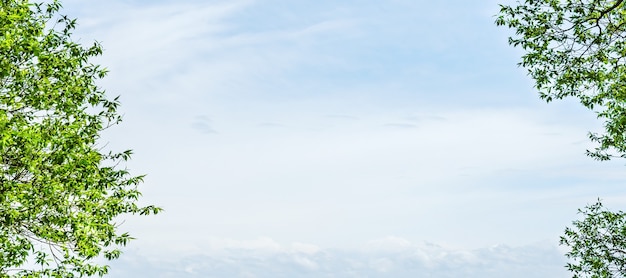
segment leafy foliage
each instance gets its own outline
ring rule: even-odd
[[[561,237],[560,243],[572,249],[565,255],[575,261],[572,263],[568,263],[567,268],[574,273],[574,278],[583,277],[601,278],[622,277],[626,277],[626,213],[621,211],[617,212],[612,212],[605,209],[600,201],[579,211],[585,216],[583,220],[578,220],[573,222],[573,228],[567,228],[564,236]]]
[[[151,214],[160,212],[160,208],[152,206],[138,207],[137,201],[141,194],[136,188],[144,176],[131,176],[128,171],[116,165],[130,158],[131,150],[119,153],[104,152],[98,144],[99,135],[102,130],[121,121],[116,111],[119,105],[118,99],[108,100],[104,92],[96,86],[95,82],[106,75],[106,69],[89,62],[90,58],[102,54],[102,47],[97,43],[85,48],[70,39],[77,21],[57,14],[62,6],[57,0],[44,3],[31,3],[27,0],[1,0],[0,5],[0,277],[78,277],[107,274],[107,266],[94,263],[95,258],[114,259],[120,257],[119,247],[126,244],[131,238],[128,234],[118,232],[114,217],[124,214]]]
[[[626,157],[626,90],[626,8],[623,0],[612,1],[606,0],[526,0],[516,6],[502,6],[495,24],[506,26],[515,30],[517,35],[509,38],[509,43],[516,47],[521,47],[526,53],[519,64],[527,69],[543,99],[547,101],[569,97],[575,97],[586,107],[596,111],[599,118],[605,119],[605,133],[590,134],[591,140],[598,143],[597,148],[587,153],[598,160],[607,160],[615,156]]]

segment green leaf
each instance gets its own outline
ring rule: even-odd
[[[100,133],[105,128],[120,123],[122,117],[116,112],[120,104],[119,96],[109,100],[104,91],[96,85],[96,81],[106,76],[108,70],[89,61],[103,52],[99,42],[85,47],[72,40],[72,33],[77,25],[77,20],[60,14],[61,5],[59,1],[35,3],[25,0],[0,1],[0,277],[65,277],[104,276],[108,271],[108,266],[96,264],[97,258],[116,259],[122,254],[119,248],[134,239],[126,233],[120,233],[114,219],[125,214],[157,214],[161,209],[154,206],[141,207],[136,203],[141,194],[136,186],[143,181],[143,175],[133,176],[121,164],[131,158],[132,150],[117,153],[103,150]]]

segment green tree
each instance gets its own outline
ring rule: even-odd
[[[519,64],[528,70],[528,74],[534,79],[536,88],[540,92],[540,97],[547,101],[569,97],[577,98],[586,107],[596,112],[599,118],[603,119],[605,129],[603,133],[590,134],[591,140],[598,143],[597,148],[587,153],[598,160],[606,160],[616,156],[626,157],[626,11],[623,0],[614,1],[600,0],[526,0],[523,4],[518,2],[517,6],[502,6],[496,21],[496,25],[503,25],[516,30],[516,36],[509,38],[509,43],[516,47],[520,47],[526,52]]]
[[[119,105],[118,98],[109,100],[95,82],[106,75],[106,69],[91,63],[90,58],[103,54],[98,42],[85,48],[71,39],[77,21],[59,14],[61,4],[57,1],[42,3],[32,3],[27,0],[1,0],[0,5],[0,277],[78,277],[107,274],[108,266],[95,263],[96,259],[114,259],[120,256],[120,248],[132,238],[119,230],[114,218],[126,214],[139,214],[144,215],[158,213],[160,208],[152,206],[141,206],[137,204],[140,193],[137,188],[143,177],[132,175],[119,165],[130,158],[131,151],[116,152],[104,151],[98,136],[102,130],[120,122],[121,118],[116,111]]]
[[[626,213],[620,211],[616,212],[612,212],[603,207],[602,203],[599,201],[594,204],[588,206],[583,210],[578,211],[584,215],[584,220],[573,221],[573,228],[566,228],[565,235],[561,237],[560,244],[571,247],[566,256],[573,259],[573,263],[568,263],[567,268],[574,273],[575,277],[626,277]]]
[[[626,158],[626,8],[624,0],[526,0],[514,6],[501,5],[495,24],[515,29],[515,35],[509,38],[509,43],[516,47],[521,47],[525,52],[519,65],[527,69],[534,81],[541,98],[549,102],[556,99],[571,97],[578,99],[582,105],[595,112],[604,124],[604,130],[599,133],[589,133],[590,139],[597,144],[594,150],[587,150],[588,155],[599,160],[608,160],[615,157]],[[580,211],[585,215],[584,220],[574,222],[574,228],[567,228],[565,234],[561,239],[561,244],[569,246],[570,250],[566,255],[574,261],[566,266],[574,273],[574,277],[626,277],[626,229],[625,214],[621,212],[615,213],[605,210],[599,202]]]

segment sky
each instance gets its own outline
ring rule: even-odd
[[[133,149],[135,155],[126,166],[134,174],[146,174],[141,204],[155,204],[166,209],[161,215],[146,217],[124,217],[121,229],[138,238],[127,246],[121,259],[110,263],[113,277],[569,277],[558,238],[578,215],[576,210],[601,198],[609,208],[623,209],[625,205],[623,161],[597,162],[585,156],[588,131],[600,131],[602,122],[572,99],[547,104],[540,100],[524,70],[516,65],[522,52],[507,45],[511,31],[494,26],[499,1],[348,0],[344,1],[232,0],[123,1],[65,0],[63,12],[79,20],[74,38],[85,45],[101,41],[105,54],[92,61],[110,69],[109,75],[98,84],[111,96],[121,95],[123,123],[102,133],[111,150]]]

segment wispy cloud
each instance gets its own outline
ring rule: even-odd
[[[541,277],[569,277],[564,267],[565,262],[561,252],[553,244],[545,243],[514,247],[501,245],[470,250],[456,249],[429,243],[414,244],[403,238],[389,237],[368,243],[360,250],[347,250],[323,249],[309,244],[295,243],[290,246],[282,246],[268,239],[261,239],[254,241],[241,241],[225,240],[227,248],[213,249],[212,254],[189,256],[165,259],[152,259],[136,254],[128,254],[121,260],[114,263],[110,277],[126,277],[131,274],[135,277],[298,277],[455,277],[474,277],[479,278],[514,277],[526,278]]]
[[[388,123],[383,125],[386,127],[397,128],[414,128],[418,127],[414,124],[408,123]]]
[[[211,120],[207,117],[203,115],[201,115],[195,117],[192,123],[192,127],[196,130],[202,133],[207,134],[212,134],[217,133],[211,126]]]

